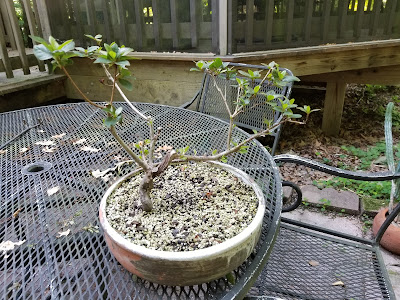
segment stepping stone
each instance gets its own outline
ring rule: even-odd
[[[348,191],[339,191],[332,188],[328,188],[320,189],[313,185],[306,185],[300,187],[302,191],[303,195],[303,201],[307,201],[309,203],[314,206],[321,206],[325,205],[327,209],[338,211],[340,212],[344,209],[346,213],[359,215],[360,211],[360,201],[358,195],[352,192]]]

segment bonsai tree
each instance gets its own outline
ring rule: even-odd
[[[299,107],[295,104],[295,100],[276,93],[272,90],[266,93],[260,93],[260,87],[265,82],[280,87],[299,80],[296,76],[288,76],[285,71],[280,71],[278,64],[273,62],[267,65],[269,70],[264,74],[258,71],[237,71],[227,63],[218,58],[208,62],[198,61],[192,70],[199,71],[204,71],[212,75],[213,83],[222,97],[229,115],[230,122],[226,142],[226,149],[222,151],[215,150],[206,155],[196,155],[196,150],[192,149],[193,154],[189,154],[189,146],[181,149],[170,149],[159,161],[155,160],[155,147],[162,128],[155,129],[152,117],[144,115],[126,98],[120,86],[132,91],[131,74],[128,68],[131,59],[135,59],[129,55],[134,50],[128,47],[118,45],[114,42],[110,44],[102,43],[102,35],[86,36],[96,42],[97,46],[90,46],[86,49],[76,46],[72,39],[60,44],[51,36],[48,42],[39,37],[31,36],[39,44],[34,47],[34,53],[39,60],[51,60],[53,70],[60,68],[66,75],[84,100],[95,107],[102,109],[105,113],[104,124],[116,140],[143,171],[143,176],[139,189],[139,195],[143,210],[151,212],[153,205],[150,194],[153,187],[154,178],[161,175],[174,160],[186,160],[199,162],[210,161],[227,161],[227,156],[237,152],[246,152],[246,144],[255,139],[267,135],[282,123],[291,122],[303,124],[313,110],[309,106]],[[71,77],[66,68],[72,61],[72,57],[87,57],[91,59],[97,64],[101,64],[107,77],[111,82],[110,87],[111,91],[109,100],[105,104],[97,103],[87,97],[78,85]],[[280,121],[275,123],[271,120],[265,120],[265,128],[237,143],[231,140],[235,119],[247,107],[251,107],[253,98],[258,95],[264,95],[266,103],[271,105],[273,109],[282,113],[283,117]],[[120,126],[123,120],[122,107],[116,107],[114,103],[115,95],[117,91],[140,118],[147,122],[149,130],[148,139],[136,143],[134,149],[130,148],[117,133],[116,126]],[[233,110],[229,109],[232,99],[228,99],[226,88],[219,87],[215,78],[219,76],[223,76],[238,88]],[[305,121],[297,121],[303,116],[292,111],[296,108],[306,114]],[[261,79],[260,83],[252,86],[256,79]],[[100,83],[105,84],[104,79]],[[236,75],[241,74],[240,78]]]

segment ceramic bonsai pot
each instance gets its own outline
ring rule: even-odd
[[[380,242],[381,246],[387,250],[395,254],[400,255],[400,227],[390,224],[383,236]],[[388,214],[388,208],[382,208],[375,217],[373,223],[373,233],[375,237],[379,229],[385,220]]]
[[[165,285],[176,286],[193,285],[208,282],[224,276],[236,268],[244,262],[251,253],[259,239],[265,210],[265,200],[261,190],[251,177],[242,171],[231,166],[220,163],[213,163],[211,164],[228,171],[244,182],[252,187],[258,198],[258,206],[256,214],[251,223],[241,232],[237,235],[217,245],[202,249],[181,252],[163,251],[149,249],[143,246],[136,245],[125,238],[114,229],[111,226],[107,219],[106,210],[106,202],[111,193],[125,181],[131,177],[137,175],[137,170],[123,177],[113,184],[106,192],[101,201],[99,212],[100,223],[104,231],[106,242],[110,250],[122,266],[132,273],[143,279],[153,282]]]

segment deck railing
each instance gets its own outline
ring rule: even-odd
[[[43,62],[37,60],[33,57],[31,49],[34,43],[28,37],[29,34],[39,35],[43,34],[38,11],[38,4],[36,0],[2,0],[0,3],[0,57],[2,62],[1,71],[5,71],[7,78],[14,78],[13,70],[22,68],[24,75],[30,74],[30,66],[38,65],[40,71],[46,71]]]
[[[330,43],[341,43],[400,38],[400,0],[224,0],[84,0],[47,0],[52,34],[63,40],[72,36],[84,45],[83,33],[95,34],[101,32],[108,42],[113,41],[123,42],[139,51],[163,51],[208,52],[218,53],[223,43],[220,38],[225,30],[227,36],[226,47],[230,53],[325,44]],[[221,12],[226,12],[226,19],[221,19]]]
[[[343,43],[400,38],[400,0],[168,0],[0,0],[0,53],[3,64],[1,71],[6,71],[8,77],[12,77],[12,70],[19,67],[27,74],[34,58],[30,57],[32,42],[28,39],[28,34],[37,34],[46,37],[51,34],[61,40],[74,38],[78,45],[84,46],[91,42],[83,34],[102,34],[106,42],[117,41],[133,48],[138,51],[158,51],[211,52],[223,55],[231,53],[310,46],[333,43]],[[6,47],[17,50],[21,62],[9,57]],[[43,63],[39,63],[40,70],[44,69]]]

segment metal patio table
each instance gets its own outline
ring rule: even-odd
[[[202,285],[187,287],[168,287],[146,282],[125,271],[109,252],[98,223],[98,206],[103,193],[117,178],[135,169],[135,164],[119,164],[129,159],[128,155],[118,147],[110,133],[102,124],[105,113],[85,103],[77,103],[28,109],[0,114],[0,200],[0,270],[0,299],[210,299],[230,299],[243,297],[254,282],[267,260],[278,232],[281,208],[281,180],[272,158],[259,142],[250,143],[249,152],[229,157],[228,163],[241,169],[253,177],[261,187],[267,199],[267,205],[261,238],[253,254],[234,273],[235,281],[224,278]],[[177,149],[188,145],[199,153],[209,153],[214,149],[224,147],[227,124],[213,117],[174,107],[150,104],[136,103],[137,107],[144,113],[154,118],[156,127],[163,127],[158,146],[170,145]],[[146,138],[147,126],[125,103],[118,103],[125,111],[123,126],[118,126],[119,133],[129,144]],[[243,131],[235,128],[233,138],[238,141],[249,135]],[[93,171],[112,169],[102,177],[94,177]]]

